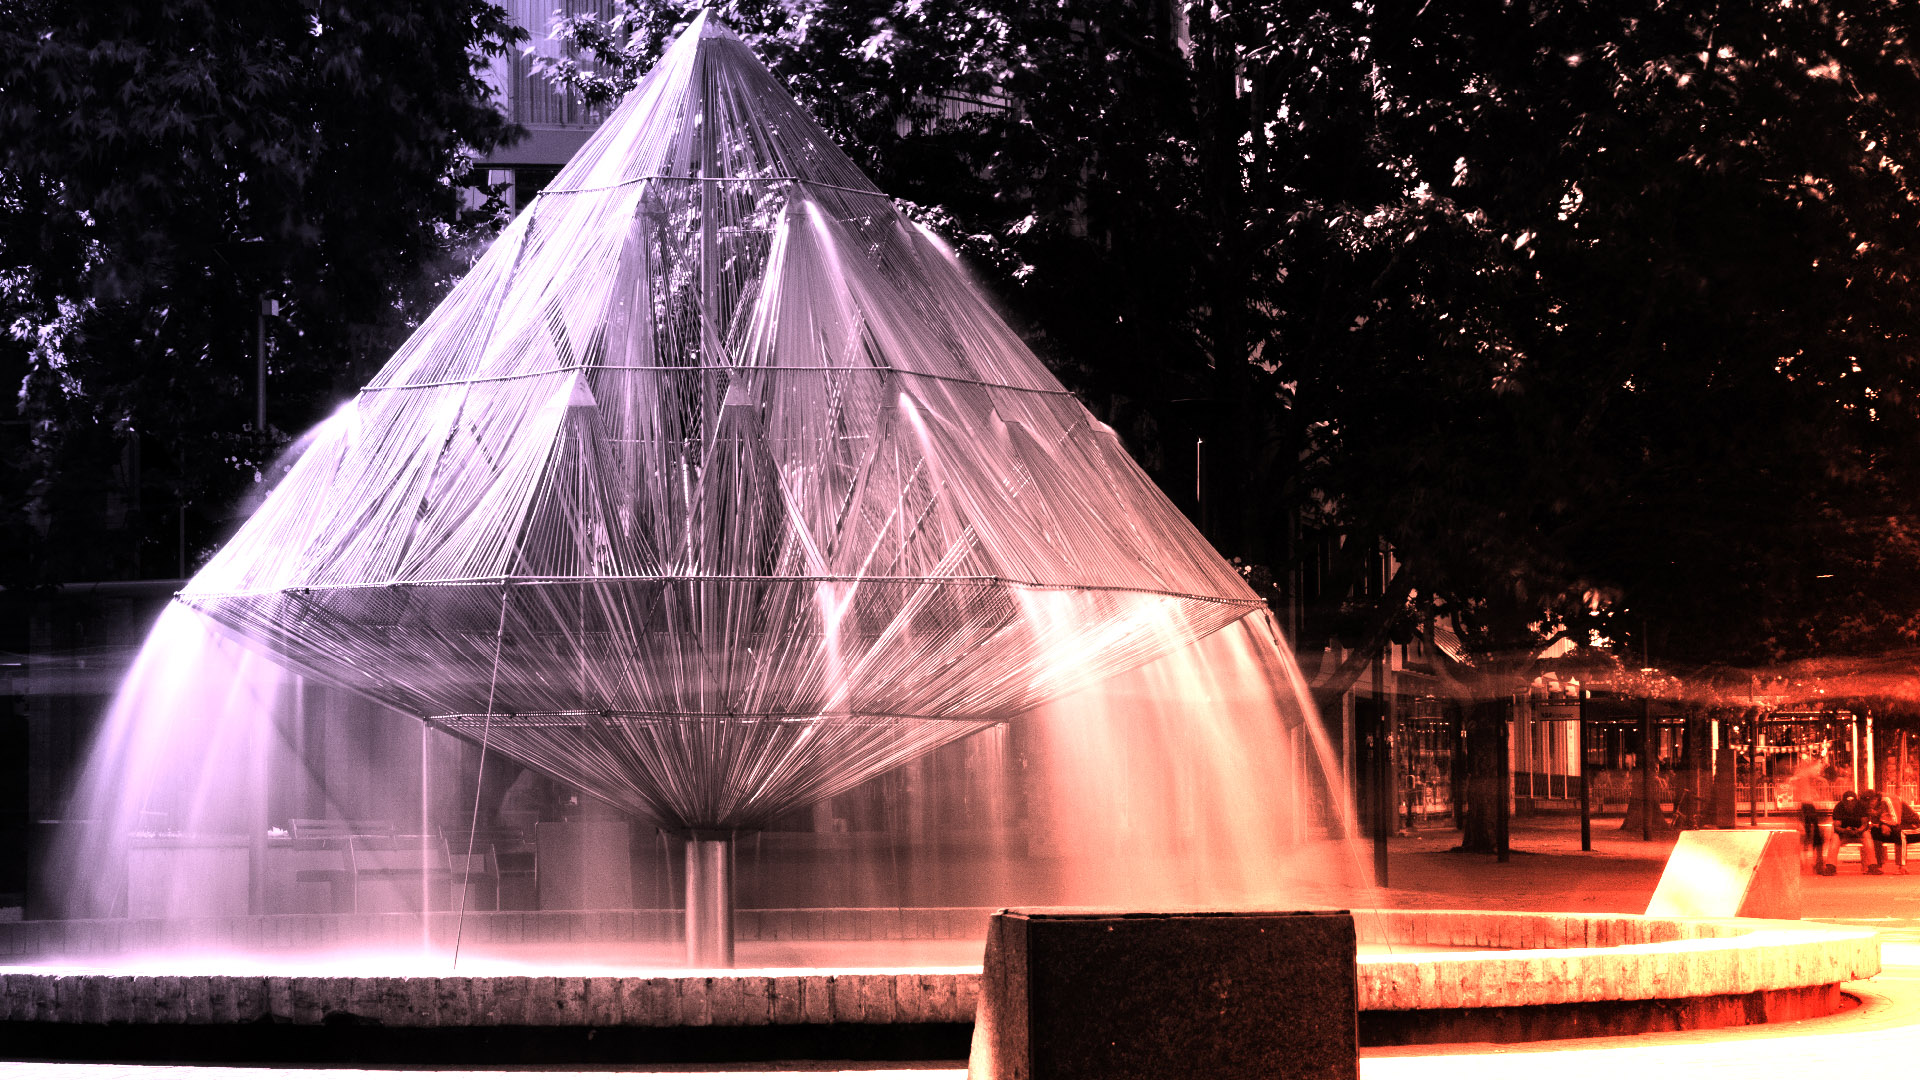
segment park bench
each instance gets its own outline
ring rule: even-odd
[[[486,829],[470,833],[450,831],[443,833],[450,855],[453,888],[465,890],[464,899],[456,894],[450,903],[454,910],[499,910],[501,906],[501,878],[498,848],[503,845],[511,846],[524,841],[523,831],[515,829]]]
[[[347,841],[355,911],[416,910],[409,893],[417,889],[424,890],[418,910],[443,909],[453,870],[445,839],[435,836],[353,836]]]
[[[391,821],[372,819],[293,818],[290,822],[290,837],[296,860],[295,881],[302,884],[325,884],[329,891],[329,909],[335,913],[350,913],[355,910],[354,876],[349,848],[355,836],[391,837],[395,831]]]
[[[535,910],[538,906],[537,869],[536,852],[533,843],[523,840],[495,844],[496,864],[499,876],[499,910]]]

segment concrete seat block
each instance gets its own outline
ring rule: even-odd
[[[1143,913],[1007,910],[990,918],[969,1071],[969,1080],[1125,1080],[1169,1077],[1354,1079],[1358,1074],[1356,941],[1353,917],[1347,912],[1227,913]]]
[[[1793,919],[1801,918],[1800,839],[1797,832],[1778,830],[1699,830],[1683,832],[1669,857],[1646,915],[1669,917],[1737,917]]]

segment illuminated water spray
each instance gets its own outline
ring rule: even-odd
[[[1260,601],[1133,463],[1116,438],[1046,371],[939,245],[907,221],[731,33],[702,16],[292,470],[243,529],[182,592],[179,599],[306,676],[344,685],[686,836],[690,958],[716,964],[730,959],[730,838],[978,730],[1164,656],[1257,612]]]

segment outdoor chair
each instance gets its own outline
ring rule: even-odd
[[[348,850],[352,875],[355,912],[417,910],[411,902],[412,891],[423,891],[418,910],[444,909],[453,869],[445,840],[436,836],[408,836],[386,837],[362,836],[350,838]]]
[[[351,913],[354,907],[353,878],[348,851],[349,836],[316,836],[311,832],[293,842],[295,866],[294,881],[299,884],[322,884],[328,887],[327,911],[337,914]]]
[[[390,821],[371,819],[326,819],[292,818],[290,833],[294,840],[320,840],[358,836],[392,836],[396,830]]]
[[[1895,855],[1894,864],[1900,873],[1904,874],[1908,872],[1908,866],[1907,859],[1909,846],[1920,840],[1920,828],[1902,828],[1895,831],[1894,840]]]
[[[291,844],[297,853],[294,879],[297,884],[322,884],[328,887],[328,910],[337,914],[357,911],[356,879],[351,848],[355,838],[391,838],[396,830],[390,821],[375,819],[292,818],[289,823]]]
[[[522,841],[515,843],[496,844],[495,849],[498,878],[498,910],[533,910],[537,908],[537,858],[533,843]]]
[[[451,910],[492,911],[499,909],[499,876],[494,848],[490,844],[469,856],[463,851],[453,852],[450,863],[452,898],[449,903]]]

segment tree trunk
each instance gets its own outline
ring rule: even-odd
[[[1506,846],[1505,825],[1507,731],[1509,702],[1504,698],[1474,700],[1465,713],[1463,811],[1460,823],[1462,834],[1460,851],[1497,854]]]
[[[1345,763],[1350,753],[1345,740],[1344,703],[1342,695],[1325,693],[1314,689],[1311,694],[1335,763]],[[1309,770],[1310,775],[1318,779],[1312,782],[1325,784],[1318,792],[1330,804],[1338,805],[1352,799],[1354,792],[1350,791],[1343,775],[1339,772],[1322,777],[1318,768]],[[1329,815],[1331,821],[1343,821],[1344,815],[1336,810]]]
[[[1711,719],[1700,707],[1689,707],[1685,715],[1685,771],[1676,796],[1676,824],[1681,828],[1704,828],[1713,825]]]
[[[1641,794],[1639,777],[1635,775],[1629,796],[1627,809],[1619,830],[1637,834],[1643,833],[1648,805]],[[1652,817],[1651,831],[1655,836],[1670,835],[1678,830],[1668,821],[1663,807],[1656,805]],[[1659,801],[1660,795],[1657,789],[1654,797]]]

